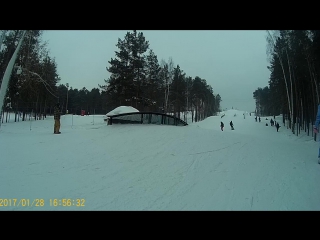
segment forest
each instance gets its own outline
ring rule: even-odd
[[[48,44],[40,39],[44,30],[2,30],[0,34],[1,38],[0,59],[0,80],[4,75],[5,71],[23,33],[25,33],[22,45],[15,62],[15,66],[11,74],[4,100],[1,117],[2,122],[6,121],[9,112],[15,112],[15,121],[24,120],[26,116],[33,117],[37,120],[44,119],[48,114],[52,115],[54,106],[58,101],[62,107],[63,114],[80,114],[82,109],[91,114],[104,114],[119,106],[131,106],[141,111],[163,112],[184,119],[187,112],[192,112],[192,121],[196,122],[217,114],[221,109],[220,105],[222,98],[208,83],[208,79],[204,79],[199,76],[191,77],[171,58],[158,60],[156,53],[150,48],[150,44],[142,32],[129,31],[115,43],[117,50],[106,66],[106,70],[111,76],[107,79],[103,79],[97,87],[90,90],[84,87],[80,89],[74,88],[68,84],[60,84],[61,80],[58,73],[58,66],[47,50]],[[320,42],[320,30],[266,30],[267,34],[266,41],[267,45],[266,54],[270,63],[268,67],[270,74],[268,85],[264,87],[257,87],[252,96],[256,106],[255,115],[260,116],[266,116],[283,115],[283,125],[291,129],[293,133],[298,135],[302,129],[309,132],[310,127],[314,122],[319,100]]]
[[[97,87],[90,90],[84,87],[80,89],[74,88],[68,84],[60,84],[61,80],[58,73],[58,66],[54,58],[50,56],[47,48],[48,43],[41,41],[43,30],[27,30],[24,36],[10,79],[6,93],[2,110],[2,122],[7,120],[8,112],[15,112],[15,121],[19,121],[20,115],[22,121],[31,116],[38,120],[44,119],[48,114],[52,116],[54,104],[60,102],[62,114],[80,114],[82,109],[91,114],[104,114],[119,106],[132,106],[141,111],[162,112],[184,118],[186,112],[192,112],[192,121],[199,121],[216,114],[220,111],[221,98],[219,94],[215,94],[212,87],[203,79],[199,75],[193,78],[187,75],[179,66],[174,64],[173,60],[170,56],[167,61],[162,59],[159,63],[157,56],[151,48],[143,33],[135,31],[127,32],[123,39],[119,38],[115,44],[118,49],[106,68],[110,75],[109,79],[104,79]],[[3,41],[0,50],[0,75],[2,79],[9,62],[24,31],[20,30],[3,30],[1,34]]]
[[[310,127],[314,123],[319,101],[320,45],[320,30],[278,30],[276,31],[267,31],[267,52],[270,65],[268,68],[270,71],[270,78],[267,86],[258,88],[252,93],[256,103],[256,114],[260,116],[270,116],[282,114],[283,118],[283,125],[291,129],[292,133],[299,135],[300,130],[307,131],[309,136]]]

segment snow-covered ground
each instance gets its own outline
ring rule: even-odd
[[[295,136],[283,125],[278,133],[274,127],[264,125],[270,121],[262,117],[260,122],[255,122],[254,117],[237,110],[228,110],[218,116],[214,116],[197,123],[188,122],[189,126],[147,125],[106,125],[104,119],[105,115],[86,116],[66,115],[61,118],[61,135],[53,134],[53,117],[49,116],[44,120],[20,122],[12,122],[14,118],[10,117],[10,122],[1,124],[0,133],[0,211],[25,210],[154,210],[320,210],[320,166],[317,162],[319,142],[315,142],[311,136],[307,136],[302,129],[300,136]],[[220,120],[226,125],[224,131],[220,130]],[[231,131],[229,123],[232,119],[235,129]],[[275,120],[282,122],[279,115]]]

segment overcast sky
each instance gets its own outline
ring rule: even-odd
[[[143,33],[157,57],[160,64],[162,59],[166,61],[171,57],[175,65],[179,65],[185,74],[193,78],[197,76],[206,80],[208,84],[212,86],[214,94],[220,94],[222,100],[220,107],[229,109],[233,107],[240,110],[255,111],[255,104],[252,93],[259,87],[263,88],[268,85],[270,71],[266,68],[269,64],[266,52],[266,30],[249,30],[245,31],[235,30],[206,30],[136,30]],[[104,79],[108,79],[110,75],[106,68],[110,66],[108,62],[115,57],[115,51],[119,50],[116,46],[118,38],[123,39],[127,32],[132,30],[51,30],[43,32],[42,40],[48,42],[49,55],[56,60],[58,73],[61,78],[60,84],[68,83],[71,87],[79,89],[86,87],[89,91],[93,88],[98,88],[98,84],[105,85]]]

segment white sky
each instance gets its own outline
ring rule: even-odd
[[[171,57],[175,65],[179,65],[186,75],[194,78],[198,75],[201,79],[206,79],[208,84],[212,86],[215,94],[220,94],[222,100],[221,105],[223,109],[232,107],[248,111],[255,111],[253,92],[259,87],[263,88],[268,85],[270,72],[267,68],[268,64],[266,50],[267,43],[265,30],[153,30],[136,30],[143,33],[157,57],[160,64],[162,59],[166,61]],[[47,47],[50,52],[50,56],[56,59],[58,73],[61,78],[61,84],[68,84],[74,88],[80,89],[85,87],[89,90],[105,84],[104,79],[108,79],[110,75],[105,67],[110,67],[108,61],[115,57],[115,51],[120,51],[116,46],[119,38],[123,40],[128,30],[48,30],[43,33],[42,41],[48,41]]]
[[[219,116],[210,117],[203,121],[185,126],[141,125],[105,125],[104,116],[62,116],[61,135],[53,135],[53,117],[38,121],[16,122],[2,123],[0,130],[0,189],[2,205],[0,211],[13,210],[132,210],[289,210],[320,210],[320,166],[317,161],[319,143],[302,131],[298,138],[282,125],[278,133],[274,127],[264,125],[270,121],[263,118],[261,123],[255,121],[253,116],[246,115],[245,120],[241,111],[229,110],[223,118]],[[50,199],[85,199],[84,207],[74,207],[50,206]],[[36,199],[44,199],[44,207],[20,206],[27,201],[22,199],[28,199],[30,204]],[[235,131],[230,131],[229,121],[233,120]],[[221,119],[225,124],[225,131],[220,130]],[[5,202],[9,204],[11,198],[11,206],[3,206]],[[12,199],[17,199],[15,207]]]

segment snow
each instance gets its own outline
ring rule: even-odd
[[[120,106],[107,113],[106,115],[107,117],[110,116],[119,114],[128,113],[134,112],[138,112],[140,111],[135,108],[130,106]]]
[[[275,127],[264,125],[270,121],[270,117],[261,117],[261,122],[255,122],[254,115],[246,114],[245,119],[241,110],[224,111],[225,116],[221,118],[222,114],[210,117],[200,122],[192,123],[188,120],[189,126],[105,124],[103,115],[80,116],[74,115],[64,115],[61,119],[61,135],[53,134],[53,116],[48,116],[45,120],[13,122],[14,118],[10,116],[10,122],[1,124],[0,133],[0,211],[81,210],[250,210],[320,210],[320,166],[317,162],[319,142],[316,142],[302,130],[299,136],[294,135],[282,123],[280,115],[275,117],[282,124],[278,133]],[[77,199],[82,199],[83,206],[51,206],[55,199],[70,199],[64,203],[77,203]],[[224,131],[220,131],[220,120],[225,123]],[[231,131],[229,123],[232,119],[235,129]]]

